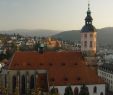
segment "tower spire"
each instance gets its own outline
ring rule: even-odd
[[[85,24],[92,24],[92,20],[93,20],[91,16],[90,5],[90,0],[88,0],[88,6],[87,15],[85,19]]]
[[[90,10],[90,0],[88,0],[88,10]]]

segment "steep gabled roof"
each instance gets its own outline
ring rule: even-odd
[[[82,52],[46,52],[42,54],[35,52],[16,52],[13,57],[11,62],[9,66],[9,70],[41,70],[39,69],[45,70],[43,69],[47,70],[48,74],[48,77],[49,85],[53,85],[54,82],[54,85],[59,85],[74,84],[72,85],[84,83],[89,84],[103,84],[104,82],[97,76],[96,71],[95,71],[91,69],[87,66],[86,65],[83,57],[81,53]]]

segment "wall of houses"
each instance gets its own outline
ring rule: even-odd
[[[111,72],[108,73],[107,71],[100,70],[102,69],[98,69],[98,77],[99,75],[102,79],[106,80],[105,81],[108,85],[107,84],[107,89],[113,92],[113,72],[109,73]]]

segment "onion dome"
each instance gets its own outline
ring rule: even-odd
[[[81,32],[95,32],[96,30],[96,29],[92,24],[92,22],[93,18],[91,17],[90,4],[88,4],[88,8],[87,15],[85,19],[85,24],[81,30]]]

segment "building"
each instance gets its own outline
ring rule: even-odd
[[[96,30],[94,26],[93,27],[92,22],[93,18],[91,17],[90,4],[88,4],[88,8],[87,15],[85,19],[85,24],[81,30],[81,51],[87,56],[95,56],[96,52]]]
[[[91,13],[88,3],[88,7],[87,16],[85,20],[85,26],[82,28],[81,33],[81,51],[73,51],[53,52],[55,51],[44,52],[43,45],[42,47],[38,47],[37,51],[25,51],[23,52],[19,51],[15,52],[15,53],[10,62],[9,66],[6,67],[8,68],[4,68],[2,69],[0,84],[1,84],[3,88],[7,88],[8,95],[9,94],[13,94],[17,91],[19,95],[27,95],[31,94],[33,90],[35,91],[39,90],[40,91],[45,95],[49,93],[47,92],[52,92],[52,91],[54,87],[57,91],[58,95],[66,95],[66,90],[68,86],[72,88],[72,93],[75,95],[79,95],[82,86],[86,85],[86,88],[89,94],[87,95],[105,95],[105,82],[99,77],[98,77],[97,73],[94,69],[90,68],[85,59],[83,55],[84,54],[85,54],[90,57],[95,57],[96,51],[96,32],[95,28],[92,24],[92,20]],[[51,40],[49,40],[49,44],[51,48],[55,46],[59,44]]]
[[[76,91],[79,93],[81,85],[83,84],[87,85],[87,86],[89,90],[89,95],[105,95],[105,83],[97,76],[96,71],[88,67],[85,62],[81,52],[46,52],[42,53],[34,52],[19,52],[19,51],[14,54],[6,73],[6,70],[5,73],[2,77],[4,79],[1,84],[3,84],[3,86],[7,88],[8,92],[8,93],[13,94],[15,91],[17,87],[19,92],[22,95],[28,94],[33,89],[39,88],[43,90],[44,93],[46,93],[52,89],[53,87],[58,89],[58,93],[61,95],[64,95],[65,91],[65,88],[70,84],[72,88],[73,94],[75,89],[79,89]]]
[[[103,79],[104,79],[107,85],[107,90],[112,91],[113,93],[113,64],[112,63],[110,64],[111,63],[107,64],[109,63],[106,63],[102,64],[100,67],[99,65],[98,72],[98,76],[99,76]]]
[[[87,15],[85,19],[85,24],[81,30],[81,52],[83,53],[88,64],[89,65],[93,67],[95,70],[97,65],[96,62],[96,56],[95,58],[96,52],[96,30],[94,26],[93,27],[92,22],[93,18],[91,16],[90,5],[88,2],[88,8]]]

